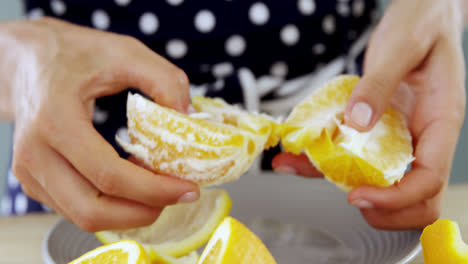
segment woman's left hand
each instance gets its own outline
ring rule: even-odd
[[[394,0],[389,7],[370,40],[364,63],[364,75],[351,95],[345,114],[346,124],[360,131],[366,131],[372,128],[379,119],[386,108],[390,104],[405,114],[413,138],[416,160],[412,163],[412,168],[399,183],[386,188],[363,186],[353,189],[348,195],[348,201],[359,208],[369,224],[377,228],[388,229],[399,229],[422,228],[439,218],[441,201],[449,179],[455,149],[464,118],[466,101],[465,94],[465,67],[463,59],[462,42],[463,20],[461,0],[414,0],[410,1]],[[280,171],[293,172],[306,176],[319,176],[317,172],[304,156],[295,156],[282,152],[273,160],[273,167]]]

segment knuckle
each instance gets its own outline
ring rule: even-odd
[[[77,212],[77,213],[74,218],[73,222],[77,225],[83,230],[87,232],[92,233],[100,231],[99,224],[99,220],[100,222],[99,216],[92,207],[87,207]]]
[[[109,170],[104,167],[99,169],[95,172],[95,182],[94,182],[97,188],[101,191],[109,195],[113,195],[116,194],[116,184],[114,179],[109,171]]]
[[[370,98],[376,97],[381,98],[385,98],[390,95],[388,94],[387,83],[389,83],[380,77],[372,75],[371,75],[367,78],[366,82],[366,86],[370,88],[370,91],[363,91],[366,93],[370,92],[376,95],[371,97]]]

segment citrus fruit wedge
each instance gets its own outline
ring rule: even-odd
[[[177,258],[166,256],[156,252],[154,249],[150,248],[147,252],[153,264],[196,264],[199,258],[198,252],[194,251],[189,254],[188,255]]]
[[[234,263],[239,264],[248,264],[252,263],[259,264],[276,264],[276,262],[271,254],[261,240],[257,236],[241,223],[232,217],[226,217],[220,225],[216,229],[213,235],[208,243],[199,259],[198,264],[230,264]]]
[[[68,263],[71,264],[103,264],[110,263],[133,264],[150,264],[151,262],[147,254],[141,245],[134,241],[128,240],[123,240],[117,242],[99,247],[93,250],[86,253],[80,257]]]
[[[194,96],[192,99],[192,103],[195,109],[199,112],[208,114],[211,118],[213,120],[219,123],[230,124],[250,132],[250,137],[255,137],[255,135],[262,138],[268,136],[267,142],[262,146],[260,145],[261,150],[270,148],[276,146],[280,139],[281,129],[281,125],[270,116],[264,114],[250,113],[236,106],[228,104],[223,100],[219,98],[211,98],[200,96]],[[263,142],[260,138],[258,141]]]
[[[202,110],[216,109],[220,113],[195,113],[191,116],[182,114],[168,108],[163,107],[137,94],[129,94],[127,102],[128,134],[131,142],[117,139],[121,146],[128,152],[132,154],[149,169],[162,174],[171,175],[195,182],[202,186],[217,185],[238,179],[250,166],[254,160],[266,147],[270,147],[278,143],[272,135],[274,122],[262,116],[248,113],[239,109],[235,110],[229,106],[220,99],[214,100],[199,98],[195,100],[195,107]]]
[[[324,174],[325,178],[334,183],[343,190],[348,191],[360,185],[389,186],[402,178],[409,164],[414,160],[411,136],[403,115],[391,107],[388,108],[372,130],[365,132],[360,132],[344,124],[344,113],[347,102],[353,89],[359,80],[359,76],[343,75],[332,80],[314,91],[312,95],[295,107],[283,125],[281,141],[285,151],[298,154],[304,151],[314,166]]]
[[[420,239],[423,251],[424,260],[426,264],[438,264],[442,263],[447,264],[463,264],[468,263],[468,245],[464,243],[461,236],[459,227],[457,223],[446,219],[440,219],[428,226],[424,229]]]
[[[232,205],[232,201],[226,191],[221,189],[207,189],[201,191],[199,200],[193,203],[172,205],[165,208],[158,219],[151,226],[115,231],[103,231],[95,233],[97,237],[102,243],[106,244],[125,239],[131,239],[140,243],[152,257],[155,253],[176,258],[185,256],[196,250],[208,241],[213,232],[218,225],[229,213]]]

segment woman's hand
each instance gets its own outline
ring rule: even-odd
[[[8,54],[2,54],[2,62],[10,62],[4,69],[9,68],[11,75],[0,78],[5,82],[1,86],[9,86],[11,98],[15,124],[13,165],[13,172],[20,182],[26,194],[56,210],[85,230],[91,232],[107,229],[117,229],[135,227],[149,224],[156,220],[164,206],[180,202],[190,202],[199,198],[199,190],[195,184],[171,177],[153,174],[129,161],[120,158],[116,151],[95,130],[92,123],[93,106],[96,98],[116,93],[130,87],[138,88],[161,104],[185,113],[190,102],[187,77],[183,72],[133,38],[112,34],[77,26],[51,19],[44,19],[37,22],[18,22],[2,25],[0,45],[8,46]]]
[[[354,90],[348,103],[345,115],[346,124],[360,131],[370,130],[379,119],[387,106],[391,104],[405,114],[412,134],[415,148],[414,154],[416,158],[409,173],[399,183],[387,188],[364,186],[356,188],[349,193],[348,202],[360,208],[367,222],[376,228],[395,229],[422,228],[439,218],[441,200],[448,182],[455,149],[464,118],[465,110],[465,70],[461,42],[463,26],[462,5],[458,0],[414,0],[410,1],[394,0],[376,29],[371,39],[366,53],[363,77]],[[314,177],[318,174],[303,156],[297,158],[283,152],[272,162],[275,169],[288,167],[300,174]]]

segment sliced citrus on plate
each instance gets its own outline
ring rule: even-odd
[[[424,260],[426,264],[463,264],[468,263],[468,246],[462,239],[459,227],[457,223],[446,219],[440,219],[425,228],[420,238],[423,251]]]
[[[137,94],[129,94],[127,104],[128,130],[130,142],[117,139],[123,148],[145,164],[147,168],[159,173],[171,175],[193,181],[203,186],[220,184],[238,179],[250,166],[254,160],[266,147],[270,147],[278,143],[278,139],[272,135],[274,122],[260,115],[250,114],[243,110],[231,108],[220,99],[216,100],[199,98],[195,100],[195,107],[201,110],[217,109],[213,112],[189,115],[185,115],[168,108],[163,107]]]
[[[294,108],[284,124],[281,141],[285,151],[297,154],[304,151],[316,168],[324,174],[325,178],[334,183],[343,190],[348,191],[355,187],[362,185],[389,186],[402,178],[409,164],[414,160],[411,136],[403,115],[391,107],[388,108],[372,130],[365,132],[360,132],[344,124],[344,113],[347,102],[353,89],[359,80],[359,76],[343,75],[332,80],[316,90],[300,104]]]
[[[188,255],[177,258],[172,257],[161,254],[157,252],[153,249],[149,247],[148,252],[147,252],[151,260],[151,264],[196,264],[199,258],[198,252],[194,251],[189,254]]]
[[[123,240],[117,242],[99,247],[93,250],[86,253],[80,257],[68,263],[71,264],[106,264],[110,263],[129,264],[150,264],[151,262],[147,254],[142,246],[135,241],[129,240]]]
[[[251,231],[239,221],[231,217],[226,217],[220,225],[216,229],[213,235],[208,243],[199,259],[198,264],[265,264],[276,264],[276,262],[271,254],[261,240]]]
[[[149,226],[138,228],[115,231],[104,231],[96,233],[97,238],[105,244],[110,243],[124,239],[131,239],[140,243],[152,256],[151,252],[176,258],[185,256],[196,250],[208,241],[211,235],[220,222],[229,214],[232,204],[232,202],[227,192],[221,189],[207,189],[201,191],[201,195],[199,200],[193,203],[172,205],[165,208],[158,219],[153,224]]]

